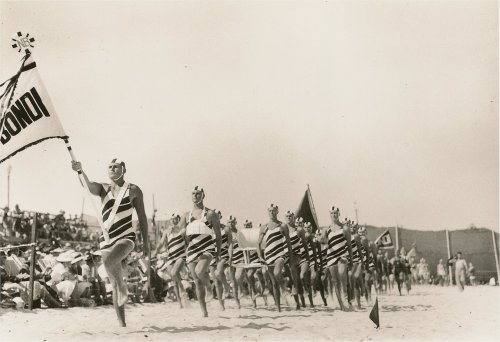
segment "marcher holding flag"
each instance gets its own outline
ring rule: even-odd
[[[72,161],[72,167],[74,171],[81,173],[82,177],[92,194],[101,198],[102,204],[101,214],[104,225],[103,233],[100,238],[100,244],[104,265],[113,289],[113,303],[121,326],[126,327],[124,306],[128,300],[127,285],[124,279],[124,273],[122,267],[122,263],[133,250],[135,245],[135,231],[132,225],[132,213],[135,208],[143,241],[143,252],[146,259],[150,259],[148,231],[148,223],[145,211],[142,190],[136,185],[127,183],[124,179],[126,170],[125,163],[115,158],[110,163],[108,167],[108,175],[110,179],[110,184],[104,183],[98,183],[90,181],[83,171],[81,162]]]

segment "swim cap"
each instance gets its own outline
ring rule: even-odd
[[[125,162],[117,158],[114,158],[110,163],[110,165],[115,164],[121,165],[123,169],[123,173],[127,172],[126,171],[126,169]]]
[[[279,210],[278,206],[271,203],[269,207],[268,206],[268,211],[279,211]]]
[[[195,193],[201,192],[202,194],[203,199],[205,196],[204,190],[203,188],[199,186],[195,186],[192,191],[192,193],[193,193],[197,192]]]

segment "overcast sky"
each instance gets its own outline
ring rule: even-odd
[[[498,6],[496,1],[258,2],[134,2],[0,2],[0,75],[2,81],[18,71],[20,55],[10,45],[17,30],[35,37],[34,57],[51,98],[78,157],[92,180],[107,181],[106,164],[115,156],[127,162],[127,180],[142,187],[148,214],[153,211],[152,195],[161,216],[189,210],[191,187],[201,184],[206,190],[205,204],[244,221],[265,222],[267,205],[275,202],[283,211],[296,209],[309,183],[321,225],[329,224],[328,208],[333,205],[341,207],[341,215],[354,218],[355,202],[361,223],[422,229],[464,228],[471,224],[498,228],[499,189],[498,110]],[[0,164],[0,205],[7,202],[7,166],[12,165],[10,203],[25,209],[76,214],[81,212],[83,193],[62,140],[42,143]],[[94,213],[87,199],[84,212]]]

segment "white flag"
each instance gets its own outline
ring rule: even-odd
[[[19,152],[46,139],[55,138],[67,139],[68,138],[61,124],[39,74],[35,63],[29,54],[23,60],[21,68],[17,74],[1,85],[0,105],[0,163]]]
[[[394,247],[391,236],[388,230],[387,230],[379,236],[374,242],[377,247],[381,249],[391,249]]]

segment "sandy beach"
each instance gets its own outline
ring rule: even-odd
[[[279,341],[297,340],[320,341],[326,340],[371,341],[403,340],[407,341],[438,340],[500,340],[500,288],[487,286],[469,287],[461,294],[455,287],[418,286],[408,295],[400,296],[393,294],[379,296],[380,318],[381,327],[377,330],[368,317],[371,307],[366,307],[361,311],[345,313],[339,311],[338,307],[324,307],[308,308],[297,311],[288,306],[279,314],[273,306],[265,307],[260,299],[257,309],[252,308],[249,299],[242,299],[242,309],[236,309],[234,301],[226,300],[226,311],[220,311],[216,301],[209,302],[209,318],[202,318],[197,302],[191,302],[189,308],[180,310],[176,303],[144,304],[128,305],[126,309],[128,327],[119,329],[112,307],[56,309],[22,310],[2,310],[0,318],[0,341],[103,341],[116,340],[141,341],[163,341],[167,340],[184,341]]]

